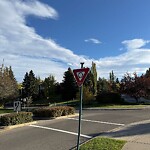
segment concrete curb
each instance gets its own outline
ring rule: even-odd
[[[48,120],[61,119],[70,117],[74,117],[80,115],[78,113],[74,113],[76,114],[63,116],[57,117],[35,117],[34,116],[35,120],[40,121],[44,120]]]
[[[145,107],[141,108],[83,108],[83,110],[137,110],[150,109],[150,107]]]
[[[20,124],[7,126],[0,126],[0,132],[2,132],[8,130],[17,128],[27,126],[38,123],[38,122],[42,120],[38,120],[36,121],[35,121],[27,123]],[[78,116],[78,113],[74,113],[76,114],[70,115],[57,117],[55,118],[43,118],[43,120],[46,119],[46,120],[49,119],[48,120],[52,119],[50,120],[59,119],[64,119],[65,118]]]
[[[2,129],[2,131],[7,130],[14,129],[19,127],[23,127],[29,125],[38,123],[36,122],[38,121],[34,121],[32,122],[26,123],[14,125],[6,126],[0,126],[0,129]],[[0,130],[0,132],[1,132],[1,131]]]
[[[74,113],[76,114],[63,116],[58,117],[54,118],[56,117],[52,118],[53,119],[62,119],[70,117],[74,117],[80,115],[78,113]]]

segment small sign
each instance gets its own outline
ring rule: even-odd
[[[14,101],[14,111],[18,112],[21,111],[21,102],[19,101]]]
[[[77,69],[73,70],[73,73],[77,83],[80,88],[85,80],[85,78],[86,78],[89,71],[89,68],[80,68],[82,69]]]

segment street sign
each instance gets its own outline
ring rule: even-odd
[[[14,111],[19,112],[17,111],[21,111],[21,102],[19,101],[14,101]]]
[[[89,71],[89,68],[80,68],[82,69],[77,69],[73,70],[73,73],[77,83],[79,87],[81,87],[85,79],[86,78]]]

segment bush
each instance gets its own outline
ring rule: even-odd
[[[25,123],[33,121],[32,117],[32,113],[30,112],[21,112],[19,113],[14,113],[5,115],[0,117],[0,124],[3,126],[15,125],[18,124]]]
[[[105,92],[98,94],[96,98],[96,99],[98,102],[99,103],[106,104],[110,103],[115,104],[119,104],[123,102],[122,98],[121,100],[121,95],[119,93],[109,92]]]
[[[91,91],[90,91],[88,87],[84,86],[83,89],[83,103],[84,105],[88,105],[92,104],[95,99],[95,97]],[[77,99],[80,99],[80,92],[78,92],[77,95]]]
[[[73,107],[65,106],[59,106],[57,107],[48,107],[38,108],[34,110],[33,111],[33,115],[36,117],[51,117],[49,118],[54,117],[58,117],[63,116],[70,115],[75,113],[75,109]]]

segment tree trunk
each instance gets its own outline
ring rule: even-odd
[[[140,98],[135,97],[136,102],[138,105],[139,101],[138,99]]]

